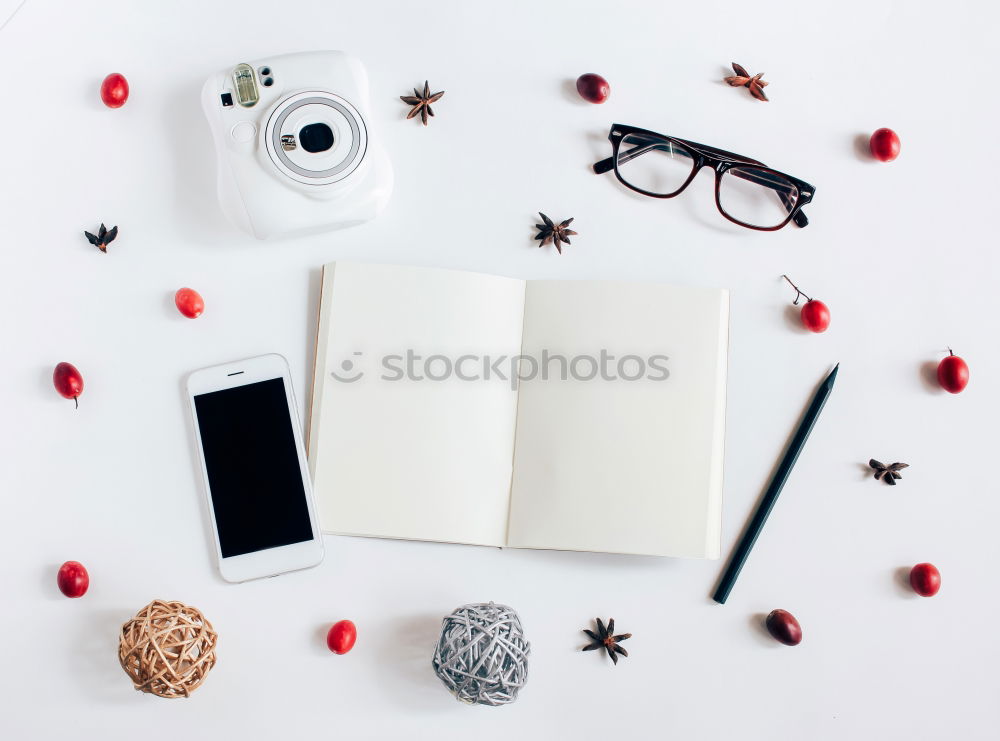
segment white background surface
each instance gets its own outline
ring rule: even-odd
[[[996,738],[998,713],[997,558],[996,412],[1000,401],[994,291],[997,275],[995,7],[985,3],[341,3],[59,3],[31,0],[0,34],[3,247],[0,583],[3,587],[0,734],[8,738],[640,738]],[[739,533],[813,387],[836,360],[842,362],[838,386],[727,606],[708,599],[723,563],[328,538],[328,558],[319,569],[241,586],[225,585],[213,572],[181,387],[182,374],[197,367],[267,351],[288,356],[305,412],[320,264],[337,258],[441,266],[532,278],[638,278],[732,288],[733,302],[724,528],[726,553]],[[244,59],[313,48],[347,48],[367,63],[373,90],[374,118],[396,166],[396,191],[385,215],[358,229],[295,241],[258,244],[226,224],[215,202],[213,154],[197,96],[209,72]],[[635,124],[751,155],[816,185],[810,227],[767,234],[732,227],[715,212],[708,174],[671,203],[635,197],[587,166],[610,153],[606,132],[613,121]],[[518,608],[532,644],[530,679],[516,705],[471,709],[452,700],[431,672],[430,660],[441,617],[461,603],[492,599]],[[218,665],[191,700],[171,702],[135,693],[116,662],[117,629],[135,611],[155,597],[186,601],[203,609],[221,634]],[[599,614],[635,634],[617,668],[595,653],[581,654],[582,628]],[[832,307],[833,325],[823,336],[797,330],[783,271]],[[580,235],[562,256],[531,246],[535,210],[575,218]],[[959,397],[936,391],[925,376],[949,343],[970,362],[973,381]],[[408,120],[397,96],[425,79],[446,92],[428,129]],[[898,570],[925,559],[939,565],[945,582],[938,597],[921,600],[900,586]],[[761,632],[760,617],[777,606],[797,614],[806,636],[798,648],[782,648]],[[903,154],[891,165],[871,162],[856,141],[882,125],[900,132]],[[51,389],[51,368],[63,359],[79,366],[87,381],[79,412]],[[719,82],[734,59],[771,80],[766,105]],[[93,582],[85,599],[67,601],[54,586],[57,566],[69,558],[84,562]],[[352,653],[334,657],[322,643],[327,624],[345,616],[357,621],[361,637]],[[604,106],[582,104],[570,82],[587,70],[606,75],[614,91]],[[98,85],[111,70],[127,74],[133,95],[120,111],[101,106]],[[864,477],[871,456],[912,464],[894,490]],[[172,292],[184,284],[203,292],[208,311],[192,323],[173,309]],[[80,233],[104,220],[122,230],[106,256],[89,246]]]

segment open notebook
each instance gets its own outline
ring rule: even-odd
[[[324,267],[309,440],[309,458],[323,530],[332,533],[500,546],[715,558],[719,555],[728,335],[728,294],[725,290],[605,281],[531,281],[449,270],[336,262]]]

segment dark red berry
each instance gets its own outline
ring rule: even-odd
[[[898,135],[892,130],[888,128],[880,128],[873,133],[870,139],[870,150],[874,158],[882,162],[890,162],[897,158],[900,152],[901,145]]]
[[[786,610],[780,609],[775,609],[767,615],[765,623],[767,630],[774,639],[788,646],[798,645],[802,639],[802,629],[796,618]]]
[[[89,575],[85,567],[77,561],[66,561],[60,568],[57,575],[57,583],[60,590],[66,597],[75,598],[81,597],[87,592],[89,585]]]
[[[942,388],[950,393],[956,394],[965,389],[969,381],[969,369],[967,363],[960,357],[955,355],[949,350],[950,354],[940,361],[937,371],[938,381]]]
[[[591,103],[600,104],[605,102],[608,98],[610,94],[610,84],[602,77],[594,73],[587,73],[579,77],[576,82],[576,88],[581,97]]]
[[[941,577],[940,573],[936,567],[929,563],[921,563],[916,565],[911,569],[909,577],[910,584],[914,591],[918,594],[925,597],[931,597],[938,593],[941,585]]]
[[[74,399],[78,408],[78,397],[83,394],[84,386],[82,376],[76,367],[67,362],[61,362],[55,368],[53,374],[53,382],[57,392],[65,398],[70,399]]]

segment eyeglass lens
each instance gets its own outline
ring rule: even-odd
[[[742,166],[734,166],[725,171],[719,182],[719,206],[728,216],[745,225],[768,228],[777,226],[785,222],[799,200],[799,189],[785,178],[769,170]]]
[[[679,145],[663,139],[631,133],[624,136],[620,142],[617,166],[620,177],[631,187],[651,194],[663,196],[675,194],[689,178],[694,167],[694,157],[690,152]]]

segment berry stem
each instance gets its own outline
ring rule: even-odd
[[[952,356],[954,355],[954,353],[951,347],[948,347],[949,355]]]
[[[800,296],[806,298],[810,303],[813,299],[806,294],[797,287],[791,280],[788,276],[783,274],[782,276],[796,291],[796,296],[793,302],[793,305],[797,305],[799,301]]]
[[[79,406],[78,401],[78,396],[74,396],[75,408],[76,409],[78,409]]]

